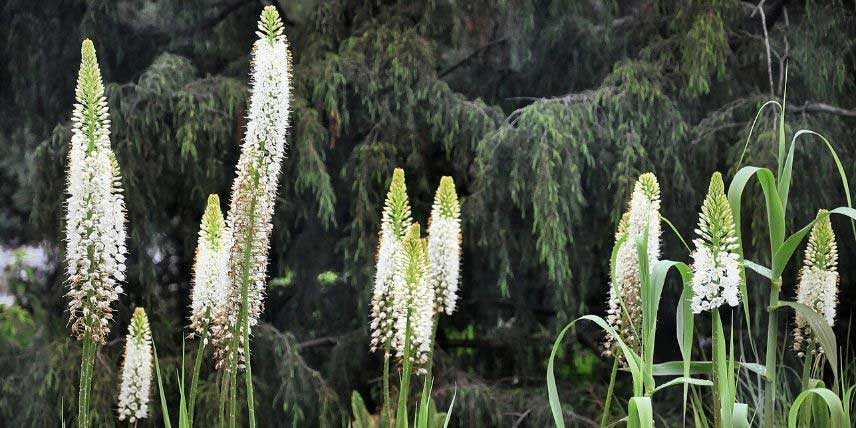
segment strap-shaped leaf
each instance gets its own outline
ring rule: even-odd
[[[455,388],[451,402],[446,414],[445,420],[443,426],[443,428],[448,428],[449,421],[450,421],[453,408],[455,403],[457,391],[457,388]]]
[[[734,428],[750,428],[749,415],[749,409],[748,404],[744,403],[735,403],[732,416]]]
[[[841,400],[834,392],[826,388],[812,388],[804,391],[797,396],[790,409],[788,416],[788,428],[796,428],[800,413],[800,408],[807,399],[813,396],[819,396],[826,404],[829,411],[830,421],[830,428],[845,428],[850,426],[849,420],[847,421]]]
[[[848,207],[853,207],[847,176],[843,165],[832,144],[822,135],[813,131],[804,129],[795,133],[791,141],[788,154],[779,183],[779,191],[784,207],[787,207],[788,196],[792,173],[794,158],[794,153],[797,140],[800,136],[806,135],[808,136],[812,135],[820,138],[828,149],[833,159],[843,187]],[[851,221],[851,227],[856,238],[856,221]]]
[[[838,356],[838,350],[835,335],[831,328],[823,317],[807,306],[797,302],[781,301],[776,307],[790,306],[800,315],[809,322],[813,334],[816,336],[822,347],[827,360],[833,372],[834,377],[837,385],[839,375]]]
[[[623,342],[617,332],[604,320],[600,317],[595,315],[586,315],[576,319],[563,328],[558,335],[553,347],[548,361],[547,372],[547,376],[548,398],[552,414],[557,428],[565,428],[563,414],[557,388],[554,372],[555,357],[566,333],[571,328],[580,320],[588,320],[596,324],[609,334],[613,336],[624,356],[632,376],[634,388],[634,394],[641,394],[643,389],[642,376],[640,368],[641,358]]]
[[[783,272],[794,253],[802,241],[809,233],[813,225],[818,221],[832,214],[844,215],[856,221],[856,209],[849,207],[840,207],[832,210],[827,213],[821,213],[807,225],[790,236],[773,255],[772,272],[774,278],[780,278]]]
[[[650,397],[633,397],[629,400],[628,407],[628,413],[627,428],[653,428],[654,424],[653,419],[653,409]]]
[[[652,372],[654,376],[681,376],[683,372],[684,361],[669,361],[669,362],[654,364]],[[712,373],[712,363],[709,361],[689,361],[689,375],[699,375],[701,374],[708,375]],[[737,361],[735,365],[758,374],[763,377],[766,376],[766,366],[755,363],[745,363]]]
[[[707,386],[711,386],[714,384],[709,380],[705,379],[701,379],[689,377],[685,377],[681,376],[670,381],[664,383],[658,386],[654,389],[652,394],[669,387],[680,384],[685,385]]]

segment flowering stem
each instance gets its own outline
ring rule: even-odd
[[[391,404],[389,380],[390,341],[387,339],[384,346],[383,392],[384,396],[384,402],[383,421],[386,423],[382,426],[385,428],[389,428],[391,424]]]
[[[218,416],[218,427],[223,428],[225,427],[225,406],[227,391],[227,386],[228,378],[222,372],[220,375],[219,389],[220,395],[219,399]]]
[[[238,368],[237,359],[237,336],[238,332],[234,330],[230,346],[231,350],[230,361],[229,381],[230,399],[229,426],[231,428],[236,428],[237,406],[237,366]]]
[[[255,232],[255,223],[257,198],[254,190],[250,204],[248,216],[249,227],[247,232],[245,248],[244,248],[241,284],[241,302],[240,321],[243,331],[243,342],[245,362],[245,376],[249,423],[250,428],[256,428],[255,418],[250,349],[249,344],[248,299],[248,291],[250,279],[250,264],[252,260],[252,251]],[[253,174],[253,189],[258,189],[259,179],[259,172],[253,169],[251,173]]]
[[[603,414],[602,415],[600,427],[605,428],[607,425],[609,413],[611,402],[613,396],[617,373],[619,366],[619,359],[614,357],[613,361],[613,365],[610,377],[610,382],[608,387],[607,394],[604,404]]]
[[[713,402],[714,426],[718,428],[730,427],[732,411],[730,407],[733,402],[731,396],[728,375],[726,343],[725,344],[724,332],[718,307],[711,309],[712,321],[712,330],[713,386],[714,399]]]
[[[433,364],[433,354],[435,343],[437,327],[438,327],[439,313],[438,313],[433,322],[431,338],[431,345],[428,354],[426,369],[426,373],[423,380],[423,386],[422,395],[423,399],[430,396],[431,390],[430,392]]]
[[[777,371],[778,320],[776,308],[779,302],[779,294],[782,283],[781,279],[772,280],[772,285],[768,310],[768,322],[766,352],[766,380],[767,386],[765,394],[764,421],[764,426],[775,427],[775,398],[777,386]]]
[[[205,344],[207,337],[209,326],[210,325],[206,324],[201,335],[194,366],[191,385],[188,410],[188,421],[191,428],[193,425],[193,418],[200,370],[202,358],[204,354]]]
[[[80,385],[79,390],[79,401],[78,424],[80,428],[89,428],[89,397],[91,386],[92,366],[94,362],[94,352],[95,344],[90,334],[87,334],[84,339],[82,352],[81,363]]]
[[[396,416],[396,427],[401,428],[407,428],[408,424],[407,409],[407,403],[409,394],[412,363],[411,360],[411,337],[412,333],[411,322],[411,316],[412,310],[408,308],[407,324],[406,322],[403,368],[401,378],[398,404]]]

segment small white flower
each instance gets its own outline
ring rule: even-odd
[[[437,312],[445,312],[448,316],[453,313],[456,305],[459,277],[461,250],[461,239],[460,208],[455,190],[455,186],[451,177],[442,177],[434,200],[428,232],[429,279],[434,283],[437,303]]]
[[[833,326],[835,321],[839,278],[837,267],[838,255],[834,232],[826,210],[821,210],[818,214],[818,219],[812,229],[805,254],[804,265],[800,273],[797,292],[797,302],[806,305],[824,318],[829,326]],[[802,357],[807,350],[817,354],[823,352],[806,319],[798,313],[796,317],[796,325],[794,329],[794,350]]]
[[[641,349],[641,338],[638,332],[642,325],[641,278],[640,263],[636,242],[647,234],[648,267],[652,266],[659,259],[661,234],[660,213],[660,190],[656,177],[651,173],[641,174],[635,185],[627,213],[623,215],[616,234],[616,243],[619,247],[613,267],[616,283],[610,285],[607,315],[607,321],[616,331],[627,345],[637,350]],[[605,343],[606,353],[610,355],[614,352],[614,337],[607,335]]]
[[[145,311],[141,308],[137,308],[134,313],[126,340],[121,373],[122,376],[117,411],[119,420],[127,419],[132,422],[148,417],[148,405],[152,376],[152,340],[148,321]]]
[[[69,159],[66,228],[66,257],[69,286],[69,310],[73,333],[80,339],[88,336],[98,343],[102,343],[109,331],[108,322],[112,317],[111,305],[122,291],[120,283],[125,279],[126,238],[124,205],[118,164],[110,147],[109,132],[110,121],[101,77],[93,44],[88,38],[82,44],[82,58],[76,93],[76,102],[73,115],[73,132]]]
[[[219,197],[211,194],[201,221],[194,270],[194,276],[191,305],[191,328],[200,336],[215,316],[219,315],[223,310],[224,303],[228,301],[230,282],[228,274],[228,256],[231,243],[231,237],[224,221],[220,207]]]

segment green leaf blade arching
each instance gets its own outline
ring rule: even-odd
[[[799,418],[801,406],[806,400],[814,395],[819,396],[826,404],[828,408],[830,417],[830,428],[846,428],[851,424],[847,421],[842,402],[838,396],[831,390],[824,388],[814,388],[802,392],[797,396],[792,405],[788,414],[788,428],[797,428],[797,423]]]
[[[838,348],[834,332],[825,319],[811,308],[800,303],[785,301],[780,301],[778,307],[788,306],[792,308],[803,317],[807,320],[813,332],[820,343],[830,367],[831,367],[837,385],[839,377]]]

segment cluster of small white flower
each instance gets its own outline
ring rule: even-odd
[[[228,273],[228,256],[231,245],[231,236],[225,224],[220,207],[219,197],[211,194],[201,221],[194,270],[193,286],[191,298],[191,327],[197,335],[202,335],[210,325],[214,317],[222,315],[224,311],[222,307],[228,301],[230,285],[230,279]]]
[[[804,265],[800,273],[797,291],[797,302],[807,306],[823,317],[829,326],[833,326],[835,321],[839,278],[837,267],[838,255],[835,237],[829,218],[826,212],[822,210],[818,215],[818,220],[812,228],[805,254]],[[797,312],[794,330],[794,342],[793,347],[800,357],[804,356],[806,351],[815,354],[824,352],[813,333],[806,318]]]
[[[104,90],[93,44],[88,38],[82,44],[82,61],[76,89],[76,102],[73,115],[73,131],[69,160],[66,229],[66,257],[69,280],[69,310],[73,331],[79,339],[89,337],[101,344],[109,331],[108,321],[112,319],[111,305],[122,291],[121,282],[125,279],[126,236],[124,203],[118,165],[110,146],[109,133],[110,124]]]
[[[145,311],[141,308],[136,308],[129,328],[129,332],[126,341],[121,374],[122,375],[117,410],[119,420],[127,419],[132,423],[139,419],[146,418],[148,414],[148,405],[152,376],[152,339],[148,320]]]
[[[228,303],[222,306],[225,313],[216,314],[211,333],[219,368],[229,359],[229,344],[234,333],[242,335],[240,313],[242,306],[242,286],[247,272],[247,329],[256,325],[263,309],[270,236],[272,229],[271,219],[273,215],[282,162],[286,147],[286,135],[289,125],[290,87],[290,56],[280,17],[274,7],[266,7],[260,19],[258,37],[253,50],[253,65],[246,131],[232,188],[232,196],[227,218],[227,226],[233,237],[229,254],[229,272],[230,282]]]
[[[455,186],[451,177],[442,177],[433,204],[428,232],[429,279],[433,282],[435,288],[437,312],[451,315],[456,307],[461,257],[461,240],[460,207],[455,190]]]
[[[412,224],[402,242],[401,251],[396,254],[396,266],[390,291],[394,332],[390,343],[398,358],[404,358],[409,343],[410,349],[410,357],[415,364],[425,364],[431,349],[434,317],[435,290],[428,276],[428,258],[425,240],[420,235],[420,228],[418,224]]]
[[[648,266],[652,266],[659,259],[661,234],[660,215],[660,190],[656,177],[651,172],[640,175],[634,187],[628,210],[621,219],[616,236],[616,243],[619,247],[613,268],[616,283],[610,285],[608,305],[607,321],[616,331],[627,345],[637,350],[641,349],[641,338],[636,330],[642,325],[641,276],[639,255],[636,242],[647,235],[647,246]],[[605,355],[612,355],[616,349],[615,337],[607,333],[605,344]]]

